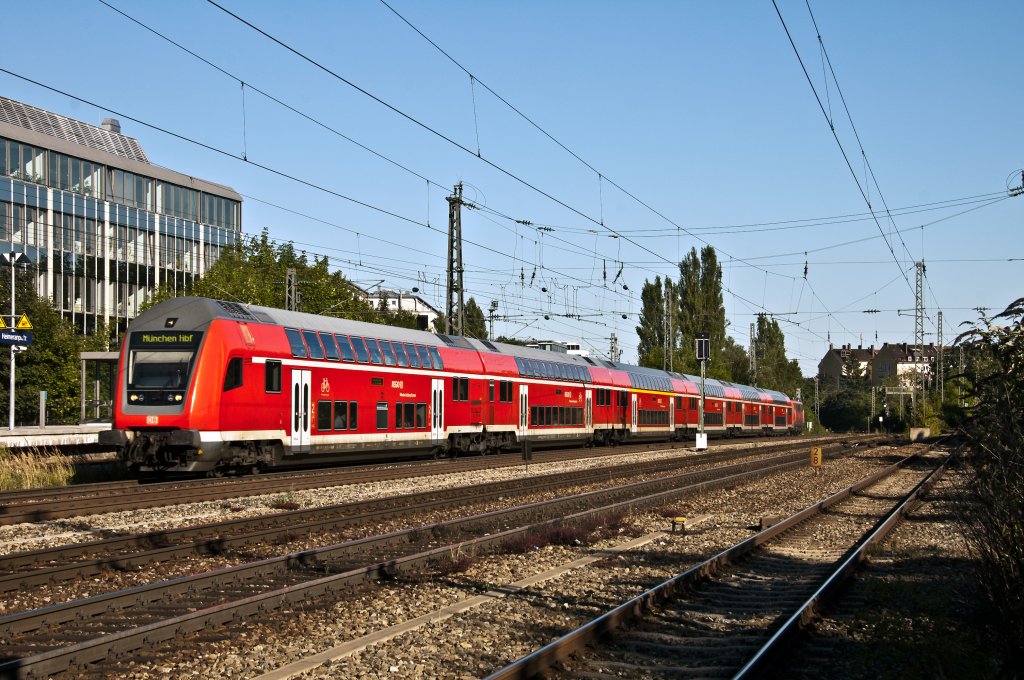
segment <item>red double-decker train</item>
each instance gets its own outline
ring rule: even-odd
[[[544,350],[204,298],[175,298],[147,310],[131,323],[121,352],[112,430],[101,434],[101,443],[117,447],[132,470],[219,474],[301,464],[511,450],[523,445],[610,444],[641,439],[679,439],[697,432],[699,379],[692,376]],[[796,432],[804,428],[803,405],[783,393],[715,380],[705,381],[705,431],[712,434]]]

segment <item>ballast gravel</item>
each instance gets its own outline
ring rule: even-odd
[[[730,489],[708,492],[654,512],[638,512],[626,518],[616,535],[595,544],[574,547],[546,546],[522,555],[479,555],[463,573],[423,573],[360,588],[343,601],[319,603],[297,610],[267,614],[235,628],[229,640],[216,630],[178,640],[174,654],[121,664],[106,677],[147,678],[251,678],[447,606],[598,552],[637,536],[655,535],[646,545],[621,555],[608,557],[436,623],[428,624],[395,638],[325,662],[300,677],[333,678],[471,678],[488,674],[629,598],[758,531],[762,516],[791,514],[908,454],[908,450],[887,447],[857,450],[818,469],[801,468]],[[706,515],[711,517],[687,534],[671,534],[669,517]],[[683,455],[678,450],[665,455]],[[483,481],[476,472],[473,481]]]

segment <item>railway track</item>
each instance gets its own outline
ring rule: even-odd
[[[634,598],[529,655],[488,676],[488,680],[535,677],[584,678],[609,677],[755,677],[764,672],[803,625],[812,620],[825,599],[833,595],[870,548],[890,531],[944,471],[949,456],[940,462],[915,454],[784,520]]]
[[[420,461],[339,469],[292,471],[232,479],[204,479],[144,484],[123,481],[48,489],[0,493],[0,525],[34,522],[102,513],[266,494],[284,493],[305,489],[443,474],[522,465],[522,461],[514,455],[472,457],[440,461]],[[556,462],[574,458],[601,457],[675,447],[680,444],[656,443],[597,449],[570,449],[539,451],[534,454],[534,463]],[[778,450],[791,445],[794,439],[808,445],[835,440],[834,436],[812,439],[796,437],[760,449],[765,451]],[[845,437],[840,441],[851,441],[855,437]]]
[[[69,669],[82,669],[99,660],[109,660],[164,641],[180,639],[182,635],[241,620],[250,615],[307,601],[335,597],[353,585],[407,570],[420,569],[461,549],[485,552],[540,525],[619,512],[632,507],[662,504],[699,490],[730,485],[806,464],[806,450],[801,444],[799,452],[697,472],[689,472],[496,511],[452,521],[347,542],[93,597],[0,618],[0,637],[6,656],[0,674],[28,678]]]
[[[258,544],[276,545],[303,535],[320,535],[363,525],[371,525],[396,517],[442,509],[453,511],[464,505],[553,491],[563,488],[602,484],[644,476],[671,474],[684,470],[712,464],[721,464],[762,455],[760,450],[740,450],[642,462],[524,478],[467,487],[460,487],[308,509],[297,509],[276,514],[204,524],[197,526],[125,536],[0,556],[0,593],[49,585],[71,579],[86,578],[109,570],[128,571],[155,563],[197,555],[227,554]],[[827,456],[835,456],[845,450],[840,442],[824,448]]]

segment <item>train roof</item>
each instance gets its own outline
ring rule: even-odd
[[[699,385],[701,378],[687,374],[523,346],[346,319],[201,297],[176,297],[158,304],[136,317],[131,324],[133,330],[164,329],[167,317],[176,317],[181,326],[203,330],[215,319],[226,319],[393,340],[442,348],[448,347],[478,352],[490,352],[509,356],[593,367],[626,373],[634,386],[672,391],[669,377]],[[705,378],[705,391],[709,396],[726,397],[726,388],[736,389],[747,399],[761,400],[761,395],[767,395],[774,403],[789,404],[790,398],[785,393],[709,378]]]

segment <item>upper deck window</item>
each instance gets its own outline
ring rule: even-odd
[[[308,355],[306,347],[301,334],[297,329],[284,328],[290,346],[293,357],[306,358]]]
[[[316,332],[307,330],[302,332],[307,344],[309,351],[309,357],[313,359],[324,359],[324,351]]]

